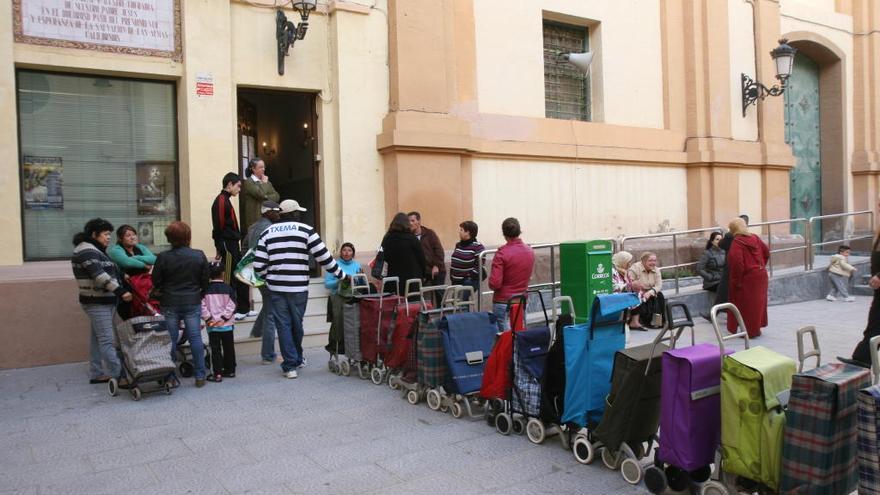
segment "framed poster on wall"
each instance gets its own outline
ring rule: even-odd
[[[61,157],[52,157],[30,156],[25,155],[23,159],[22,171],[23,175],[24,205],[26,209],[63,209],[63,165]]]
[[[138,215],[177,215],[177,200],[174,162],[150,161],[136,162],[137,186],[137,209]]]

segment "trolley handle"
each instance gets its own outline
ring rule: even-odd
[[[723,359],[725,355],[724,350],[724,341],[742,337],[745,341],[745,348],[750,349],[750,343],[747,331],[740,312],[734,304],[730,303],[723,303],[713,306],[710,310],[710,318],[717,340],[720,351],[720,357],[723,364]],[[738,328],[742,331],[726,336],[722,335],[717,319],[717,314],[724,310],[729,310],[737,320]]]
[[[476,311],[477,307],[477,303],[473,287],[466,285],[458,285],[453,287],[455,287],[454,298],[456,311],[462,308],[466,311]]]
[[[422,290],[422,279],[408,279],[405,284],[405,291],[404,295],[405,299],[405,311],[408,317],[410,309],[409,304],[410,297],[418,296],[421,304],[422,300],[421,298]],[[415,285],[415,290],[411,289]]]
[[[553,322],[551,326],[551,342],[555,342],[557,334],[559,330],[556,326],[558,322],[558,318],[563,314],[563,305],[567,303],[569,310],[567,314],[570,314],[573,322],[576,320],[576,314],[572,298],[569,296],[557,296],[552,299],[551,315],[552,315]]]
[[[812,326],[805,326],[797,330],[798,364],[798,373],[802,372],[807,359],[814,356],[816,357],[816,367],[819,367],[821,363],[821,353],[816,328]],[[804,336],[809,334],[812,341],[812,349],[805,352],[804,347]]]
[[[880,336],[875,336],[869,340],[869,349],[871,352],[871,357],[872,365],[871,369],[873,376],[873,384],[880,384]]]
[[[395,277],[386,277],[382,279],[381,285],[381,289],[379,297],[380,303],[380,308],[383,300],[386,294],[391,294],[395,295],[399,293],[400,283],[399,277],[393,276]],[[392,284],[393,282],[395,289],[393,292],[389,292],[386,290],[386,286]]]
[[[370,286],[368,276],[364,273],[357,273],[350,276],[351,280],[351,285],[352,293],[356,294],[360,291],[366,291],[366,293],[370,293]]]
[[[443,295],[441,299],[441,307],[436,309],[440,309],[446,306],[447,296],[450,291],[450,286],[445,286],[441,285],[439,286],[434,286],[420,287],[419,296],[421,305],[423,310],[427,310],[427,300],[425,296],[430,293],[443,291]]]
[[[671,302],[666,305],[665,317],[666,323],[666,327],[672,330],[677,329],[674,336],[671,340],[671,347],[675,348],[680,337],[686,327],[690,328],[691,340],[691,346],[695,345],[695,335],[693,319],[688,306],[684,303],[680,302]],[[680,308],[684,314],[684,319],[675,320],[673,313],[673,308]]]

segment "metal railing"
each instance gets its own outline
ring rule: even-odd
[[[559,243],[530,244],[529,246],[535,251],[548,249],[550,253],[550,281],[548,282],[529,284],[528,289],[532,290],[551,289],[551,300],[556,296],[560,283],[556,278],[556,265],[557,251],[559,247]],[[491,249],[482,251],[478,258],[478,273],[482,274],[486,263],[486,258],[490,255],[497,253],[498,249]],[[483,291],[483,285],[484,281],[481,280],[477,298],[477,310],[482,312],[482,301],[484,296],[495,294],[492,290]],[[487,275],[491,270],[486,270]]]
[[[813,269],[813,262],[816,248],[827,245],[838,244],[846,244],[852,241],[866,239],[873,239],[875,226],[875,218],[873,210],[863,210],[861,211],[835,214],[816,216],[811,217],[807,220],[808,226],[805,236],[809,243],[809,269]],[[837,240],[825,241],[813,243],[812,238],[813,228],[814,222],[832,219],[854,217],[865,214],[868,218],[868,234],[846,236],[847,228],[842,229],[843,235],[841,239]],[[854,227],[852,233],[856,233]]]
[[[804,270],[813,270],[813,260],[816,247],[834,244],[841,244],[864,239],[872,239],[874,231],[874,212],[870,210],[863,211],[817,216],[806,218],[796,218],[755,223],[748,226],[750,230],[761,228],[762,235],[766,226],[767,243],[770,254],[768,266],[771,277],[774,273],[773,254],[802,250],[804,254]],[[724,228],[719,226],[651,234],[644,234],[629,236],[624,235],[614,239],[605,238],[596,240],[607,240],[613,242],[613,252],[625,250],[628,241],[672,237],[672,248],[673,264],[659,267],[660,271],[674,270],[675,293],[680,294],[680,269],[697,265],[698,261],[679,263],[678,242],[679,237],[714,231],[726,232]],[[812,243],[813,222],[831,219],[854,217],[865,214],[868,218],[868,234],[856,234],[854,229],[848,237],[845,228],[843,239]],[[531,284],[527,287],[532,290],[551,289],[551,297],[556,297],[561,282],[557,279],[557,260],[559,243],[544,243],[529,245],[536,251],[547,249],[550,253],[550,281]],[[800,223],[803,229],[803,243],[796,246],[773,249],[773,225],[789,225],[789,229]],[[485,268],[488,276],[486,258],[497,253],[498,249],[484,250],[478,258],[478,267],[481,274]],[[483,290],[483,281],[481,281],[477,301],[477,308],[481,311],[483,306],[482,297],[494,294],[492,290]]]
[[[804,269],[809,270],[812,262],[809,245],[810,233],[810,226],[808,220],[804,218],[794,218],[794,219],[770,221],[757,223],[748,225],[750,229],[767,226],[767,244],[770,255],[768,262],[768,267],[771,277],[774,273],[773,260],[773,254],[799,250],[803,250],[804,254]],[[801,246],[795,246],[787,248],[773,249],[773,244],[772,225],[788,224],[790,227],[796,224],[804,224],[804,244]]]
[[[663,270],[674,270],[676,295],[680,290],[680,278],[679,269],[685,267],[698,264],[695,262],[678,264],[678,257],[677,240],[678,236],[687,235],[698,233],[716,231],[723,231],[720,227],[716,226],[710,227],[680,231],[675,231],[652,234],[646,234],[631,236],[622,236],[618,238],[618,249],[615,251],[623,251],[627,241],[668,237],[672,237],[673,249],[673,265],[660,267],[661,275]]]

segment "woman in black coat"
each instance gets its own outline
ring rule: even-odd
[[[402,296],[405,291],[406,281],[412,279],[422,279],[426,269],[426,259],[419,239],[411,232],[408,218],[405,213],[400,212],[395,215],[381,244],[384,262],[387,266],[387,272],[386,277],[399,277],[398,293]]]
[[[870,368],[871,364],[871,353],[876,351],[869,348],[869,343],[870,339],[876,336],[880,335],[880,232],[878,232],[873,244],[870,261],[870,268],[872,276],[869,281],[869,286],[874,290],[872,302],[869,310],[867,326],[863,334],[863,339],[858,343],[853,352],[852,359],[837,358],[844,362]]]
[[[697,265],[697,270],[703,281],[703,289],[710,291],[715,292],[721,280],[723,272],[726,266],[726,252],[719,247],[722,236],[721,232],[712,232],[706,245],[706,249],[700,259]]]

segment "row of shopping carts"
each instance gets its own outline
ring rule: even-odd
[[[665,326],[649,344],[626,348],[625,327],[630,309],[639,304],[633,294],[599,295],[586,318],[578,318],[568,297],[554,298],[549,315],[540,294],[518,296],[507,303],[511,324],[500,325],[493,313],[475,311],[473,291],[464,287],[423,287],[416,281],[409,281],[403,295],[397,296],[398,279],[386,279],[379,292],[371,294],[364,278],[345,302],[344,332],[346,356],[331,355],[330,370],[347,376],[355,368],[360,377],[399,391],[411,405],[425,401],[429,408],[459,417],[482,418],[500,434],[523,434],[536,445],[555,435],[580,463],[589,464],[597,457],[631,484],[644,483],[649,492],[694,491],[708,495],[740,493],[851,493],[879,493],[880,385],[873,385],[870,371],[838,362],[822,364],[816,329],[809,327],[798,331],[799,368],[794,360],[763,347],[751,345],[738,309],[729,303],[711,309],[714,343],[697,343],[690,311],[683,303],[668,304]],[[740,332],[724,336],[717,321],[724,312],[737,321]],[[526,325],[527,300],[539,301],[543,315],[534,325]],[[804,362],[815,355],[817,368],[803,372]],[[742,350],[732,351],[730,339],[743,339]],[[874,382],[880,373],[880,358],[875,355]],[[804,351],[805,337],[811,337],[812,350]],[[870,342],[876,354],[880,340]]]

